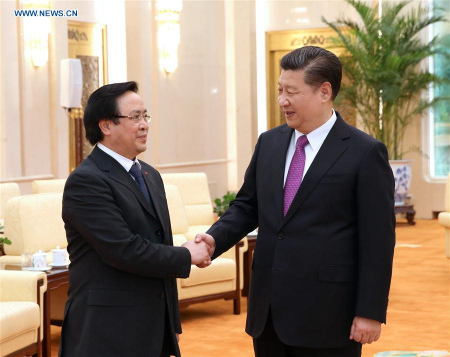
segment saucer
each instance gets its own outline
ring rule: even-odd
[[[51,267],[47,266],[43,267],[30,267],[26,268],[26,270],[33,271],[47,271],[51,270]]]
[[[56,267],[54,268],[59,267],[66,267],[70,264],[69,263],[59,264],[51,263],[47,264],[51,267]]]

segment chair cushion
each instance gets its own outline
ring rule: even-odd
[[[33,329],[37,329],[40,324],[40,314],[39,307],[36,303],[24,301],[17,302],[13,301],[14,302],[0,302],[0,343],[6,340],[13,338]]]
[[[34,180],[32,183],[32,192],[33,194],[44,193],[63,193],[65,184],[66,183],[66,179],[50,179],[46,180]]]
[[[174,234],[173,237],[173,245],[179,247],[183,245],[187,240],[185,236],[186,235],[180,234]]]
[[[16,183],[1,183],[0,186],[0,219],[4,219],[6,207],[8,200],[21,194],[20,191],[19,185]],[[3,224],[5,222],[1,222],[3,226]]]
[[[199,285],[207,284],[235,279],[236,275],[236,264],[234,260],[226,258],[222,258],[218,257],[220,258],[215,259],[209,267],[201,269],[195,266],[192,266],[189,278],[185,279],[181,279],[181,287],[187,287]]]
[[[59,246],[64,249],[67,245],[66,235],[62,218],[62,193],[46,193],[21,196],[10,199],[7,205],[5,219],[5,235],[14,243],[11,245],[6,245],[4,248],[6,254],[19,256],[24,250],[33,253],[40,249],[44,251],[49,251]]]
[[[187,240],[193,240],[198,233],[204,233],[212,226],[210,225],[195,225],[189,227],[188,232],[185,233]]]
[[[173,234],[182,234],[188,231],[189,226],[183,201],[181,194],[177,186],[170,184],[165,184],[164,186],[168,205],[172,231]]]
[[[186,203],[185,208],[188,219],[190,225],[207,225],[205,224],[212,225],[214,222],[214,218],[213,207],[211,203],[206,203],[204,204],[196,204],[190,205]]]
[[[214,223],[214,216],[206,173],[199,172],[197,173],[180,173],[162,174],[162,178],[165,184],[171,184],[175,185],[179,188],[185,207],[189,225],[210,225]]]

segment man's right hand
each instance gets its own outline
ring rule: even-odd
[[[211,261],[209,251],[209,247],[204,241],[197,243],[194,241],[188,241],[182,245],[184,247],[188,249],[191,255],[191,264],[195,265],[202,264],[206,266],[210,265]]]
[[[196,235],[195,240],[196,243],[204,242],[207,244],[209,251],[209,255],[212,256],[214,252],[215,248],[215,239],[210,235],[206,233],[200,233]],[[197,264],[197,267],[201,268],[205,268],[211,264],[211,261],[208,262],[203,262],[199,264]]]

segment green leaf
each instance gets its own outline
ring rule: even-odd
[[[449,83],[449,78],[443,78],[422,69],[421,62],[436,54],[442,55],[448,60],[450,52],[450,40],[446,37],[437,36],[428,41],[423,41],[419,35],[422,30],[435,23],[447,21],[445,15],[430,14],[426,6],[406,7],[412,1],[383,2],[382,17],[378,18],[378,8],[358,0],[346,0],[356,11],[362,21],[356,21],[342,17],[333,22],[322,19],[337,35],[331,39],[332,48],[339,48],[343,54],[340,58],[346,80],[342,86],[339,101],[344,101],[353,107],[368,133],[386,144],[391,158],[399,159],[402,155],[402,140],[407,127],[425,110],[444,100],[438,96],[430,103],[420,99],[423,92],[428,90],[430,85],[443,85]],[[380,96],[382,100],[383,116],[379,117]],[[380,118],[383,124],[380,128]]]
[[[12,243],[8,238],[4,237],[2,238],[0,238],[0,244],[4,244],[11,245]]]

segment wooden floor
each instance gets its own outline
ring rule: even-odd
[[[397,246],[395,252],[393,277],[387,321],[387,325],[383,327],[382,336],[379,341],[363,348],[363,357],[373,356],[376,352],[392,350],[450,350],[450,259],[445,258],[444,237],[444,229],[435,221],[418,220],[416,226],[401,225],[397,226]],[[232,314],[232,301],[218,301],[190,306],[181,313],[183,328],[180,344],[183,357],[239,357],[254,356],[251,338],[244,333],[247,300],[243,298],[242,303],[242,313],[238,316]],[[52,355],[57,356],[60,329],[52,326]]]

